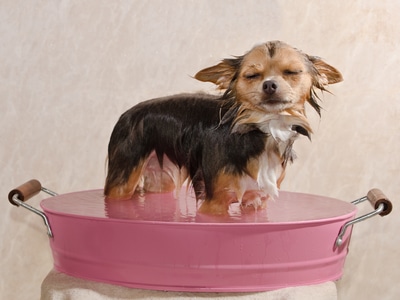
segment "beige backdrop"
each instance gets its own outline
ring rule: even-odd
[[[398,208],[400,160],[399,122],[400,114],[399,83],[400,47],[400,1],[393,0],[271,1],[107,1],[30,1],[2,0],[0,4],[0,85],[1,137],[0,160],[1,213],[0,234],[0,294],[2,299],[38,299],[41,282],[52,267],[52,259],[44,226],[39,218],[21,208],[12,207],[5,198],[10,189],[31,178],[37,178],[47,187],[61,193],[102,187],[105,175],[106,148],[112,128],[121,113],[136,103],[148,98],[186,91],[214,90],[211,85],[197,82],[191,77],[197,71],[231,55],[240,55],[257,43],[277,39],[285,41],[311,54],[320,56],[342,71],[345,81],[330,88],[334,95],[324,94],[322,119],[311,113],[315,134],[311,143],[304,139],[295,145],[299,157],[289,171],[283,189],[330,196],[349,201],[362,196],[372,187],[381,187],[394,202],[395,211],[386,218],[377,217],[355,226],[344,276],[338,283],[339,299],[394,299],[400,297],[399,270],[400,236],[397,232],[400,225]],[[44,196],[36,196],[30,203],[36,207]],[[360,214],[371,210],[365,203],[359,210]]]

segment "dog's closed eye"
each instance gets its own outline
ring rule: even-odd
[[[249,73],[244,75],[245,78],[250,80],[260,78],[261,76],[261,74],[257,73]]]
[[[283,71],[283,74],[286,75],[298,75],[302,73],[304,71],[300,70],[293,70],[287,69]]]

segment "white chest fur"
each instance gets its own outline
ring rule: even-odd
[[[292,160],[294,157],[292,146],[295,140],[299,135],[297,131],[293,129],[296,126],[300,126],[308,128],[308,124],[305,119],[290,115],[275,115],[269,116],[267,115],[263,121],[258,124],[258,128],[268,135],[263,154],[259,158],[259,170],[257,179],[258,187],[262,190],[271,198],[276,198],[278,195],[278,181],[284,171],[284,166],[288,160]]]

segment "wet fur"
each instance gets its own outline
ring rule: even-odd
[[[184,94],[150,100],[138,104],[124,113],[115,126],[110,139],[108,151],[108,172],[104,192],[108,200],[129,199],[135,191],[164,192],[179,188],[186,179],[190,180],[198,199],[205,200],[199,211],[216,214],[226,213],[231,202],[239,202],[244,206],[264,207],[266,198],[277,196],[279,186],[284,177],[286,165],[294,159],[292,144],[299,134],[309,136],[312,131],[306,118],[304,107],[306,101],[319,112],[319,108],[314,88],[325,90],[325,86],[342,80],[340,73],[317,57],[311,57],[281,42],[275,41],[257,46],[243,56],[224,60],[220,64],[200,71],[195,76],[197,80],[213,82],[226,92],[221,96],[202,94]]]

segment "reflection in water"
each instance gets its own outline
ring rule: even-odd
[[[131,200],[114,201],[105,200],[105,213],[108,218],[144,221],[182,222],[188,223],[192,222],[209,223],[228,223],[237,222],[244,223],[261,222],[263,223],[268,221],[267,216],[267,212],[264,208],[257,211],[249,209],[243,211],[238,203],[233,203],[230,208],[227,214],[222,216],[207,215],[198,213],[197,209],[201,204],[201,202],[197,203],[194,194],[192,190],[185,187],[181,189],[177,198],[174,192],[168,193],[158,193],[134,194]]]
[[[90,190],[60,195],[42,200],[41,206],[45,212],[90,218],[103,218],[117,220],[125,220],[159,222],[209,223],[281,223],[322,220],[334,218],[347,218],[346,215],[355,215],[356,207],[350,203],[327,197],[298,193],[281,191],[279,197],[275,200],[267,200],[267,209],[260,209],[256,211],[249,209],[243,210],[238,203],[232,203],[227,214],[223,216],[208,215],[197,213],[197,207],[202,203],[196,203],[193,190],[184,186],[177,197],[175,192],[167,193],[147,193],[143,195],[135,194],[130,200],[116,201],[104,200],[103,190]]]

